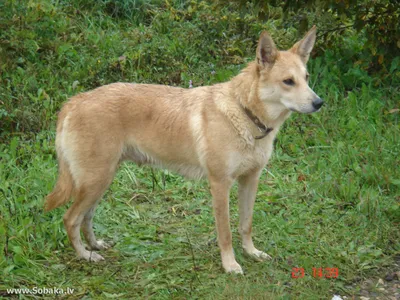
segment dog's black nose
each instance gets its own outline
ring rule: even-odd
[[[318,98],[312,102],[313,107],[317,110],[321,108],[324,102],[323,101],[321,98]]]

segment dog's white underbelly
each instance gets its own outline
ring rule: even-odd
[[[204,168],[199,165],[195,165],[187,163],[182,162],[164,161],[158,158],[154,155],[140,149],[136,146],[129,146],[124,149],[122,154],[121,161],[125,160],[129,160],[134,162],[140,165],[150,165],[150,166],[162,169],[166,169],[177,173],[191,179],[202,179],[206,177],[207,173]]]

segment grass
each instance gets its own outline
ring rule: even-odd
[[[239,242],[236,186],[231,193],[231,222],[237,259],[246,272],[245,276],[226,275],[222,272],[207,182],[188,181],[177,175],[127,163],[122,166],[97,211],[94,221],[96,236],[115,243],[114,247],[102,254],[107,260],[96,265],[78,261],[67,239],[61,219],[66,207],[44,214],[43,201],[54,185],[57,172],[54,147],[55,116],[62,102],[75,93],[117,80],[164,83],[185,86],[190,78],[197,85],[229,80],[253,56],[254,43],[238,34],[233,40],[220,38],[228,23],[237,16],[227,9],[209,15],[208,3],[192,4],[192,9],[177,1],[171,6],[150,6],[146,14],[133,19],[123,13],[123,6],[107,8],[86,6],[84,1],[60,1],[58,6],[43,0],[40,7],[29,7],[12,0],[14,7],[6,6],[8,26],[3,22],[0,43],[7,57],[2,63],[0,91],[2,97],[0,109],[2,128],[0,154],[0,296],[4,296],[7,288],[59,287],[75,289],[72,298],[163,298],[296,299],[327,299],[334,294],[355,295],[362,279],[381,275],[399,253],[400,191],[398,85],[376,85],[376,80],[352,62],[338,59],[338,52],[328,51],[311,61],[309,68],[315,90],[327,102],[320,114],[294,115],[285,124],[277,139],[272,159],[260,182],[254,216],[254,239],[258,248],[267,251],[273,258],[270,262],[256,263],[242,255]],[[284,32],[277,18],[265,25],[257,23],[243,33],[253,38],[264,25],[283,34],[290,40],[295,36],[290,30]],[[338,267],[338,279],[313,278],[312,267]],[[25,19],[12,19],[12,12],[20,4],[27,12]],[[291,279],[293,267],[304,267],[305,278]],[[55,23],[50,30],[47,22]]]

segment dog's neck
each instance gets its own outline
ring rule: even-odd
[[[261,134],[256,136],[255,135],[255,139],[261,139],[267,136],[273,129],[272,127],[268,127],[260,121],[260,119],[256,116],[253,113],[250,109],[241,105],[244,111],[250,120],[256,125],[259,130]]]
[[[260,122],[268,128],[275,128],[280,126],[290,115],[290,111],[282,108],[279,104],[279,109],[270,109],[275,106],[272,102],[269,106],[269,110],[266,105],[260,98],[258,84],[260,75],[257,63],[251,62],[246,68],[242,70],[240,74],[235,77],[231,80],[231,86],[234,97],[242,107],[249,110]]]

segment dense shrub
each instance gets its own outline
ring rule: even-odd
[[[270,31],[279,47],[286,48],[293,44],[311,24],[317,24],[319,28],[318,42],[314,54],[334,63],[344,77],[341,83],[348,89],[371,83],[377,84],[398,82],[400,60],[390,52],[383,54],[378,40],[386,46],[393,31],[382,31],[382,22],[388,22],[391,27],[398,16],[397,9],[392,17],[377,18],[377,24],[368,22],[379,9],[387,11],[393,8],[378,2],[374,11],[368,3],[359,9],[365,16],[360,18],[355,12],[358,6],[351,2],[345,20],[355,20],[354,27],[359,28],[361,22],[365,22],[365,30],[358,32],[341,24],[341,0],[335,4],[299,5],[288,0],[286,7],[278,3],[262,1],[251,2],[243,1],[162,1],[104,0],[98,1],[76,0],[54,2],[49,0],[31,1],[18,1],[12,0],[0,4],[3,16],[0,20],[0,54],[1,58],[0,79],[1,106],[0,113],[1,140],[21,132],[34,133],[49,127],[63,101],[72,94],[115,81],[131,81],[186,86],[191,78],[196,86],[224,80],[237,73],[243,63],[254,57],[254,51],[259,33],[263,30]],[[378,70],[376,61],[387,71],[371,77],[372,73]],[[376,55],[369,59],[366,53],[376,48]]]

